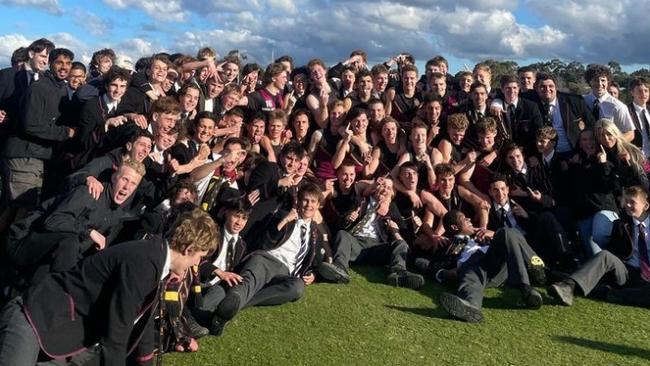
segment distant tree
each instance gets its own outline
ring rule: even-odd
[[[490,59],[480,62],[490,66],[492,72],[492,76],[491,87],[495,88],[499,88],[499,81],[502,75],[507,75],[516,74],[517,69],[519,65],[514,61],[499,61]]]

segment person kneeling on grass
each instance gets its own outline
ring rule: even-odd
[[[38,360],[48,361],[57,359],[56,364],[98,364],[105,365],[152,364],[153,357],[155,304],[171,273],[182,277],[191,265],[198,265],[201,258],[214,250],[217,242],[217,226],[208,214],[197,209],[180,215],[170,234],[165,237],[155,236],[150,239],[125,243],[110,247],[87,258],[76,267],[68,272],[51,273],[39,284],[31,288],[21,297],[17,297],[5,306],[0,316],[0,366],[35,365]]]
[[[328,256],[329,250],[319,232],[313,219],[319,208],[322,197],[321,189],[317,185],[309,183],[302,186],[298,192],[298,207],[287,213],[280,211],[269,219],[266,224],[267,230],[262,241],[264,249],[251,253],[243,263],[238,273],[242,280],[227,291],[225,298],[218,304],[210,325],[210,333],[218,336],[222,334],[225,325],[244,307],[254,305],[278,305],[300,299],[304,294],[305,286],[313,283],[315,279],[313,269],[321,260],[323,255]]]
[[[550,286],[549,293],[567,306],[572,306],[576,284],[585,295],[591,294],[610,302],[643,307],[650,307],[650,261],[648,241],[650,223],[648,194],[641,186],[633,186],[625,190],[624,201],[626,215],[614,222],[609,245],[603,250],[590,259],[580,268],[566,279]],[[615,279],[615,288],[605,284],[598,286],[601,281],[608,274],[614,274],[611,278]]]
[[[376,183],[371,187],[373,193],[360,206],[347,217],[349,230],[340,230],[336,236],[336,250],[332,263],[322,262],[319,268],[319,273],[324,279],[339,283],[350,283],[350,277],[348,270],[350,262],[359,263],[363,262],[383,265],[388,264],[390,272],[386,280],[390,285],[415,289],[424,285],[424,278],[420,275],[406,271],[406,260],[410,252],[408,244],[404,240],[400,233],[400,228],[405,228],[406,224],[393,200],[394,195],[393,182],[390,178],[378,178]]]
[[[543,262],[530,247],[520,232],[512,228],[502,228],[495,233],[482,229],[475,229],[470,221],[461,211],[451,210],[442,218],[446,233],[453,233],[455,242],[465,241],[465,245],[458,259],[458,274],[459,286],[456,295],[445,292],[440,295],[440,305],[454,318],[468,322],[479,322],[484,318],[481,311],[484,289],[488,286],[498,286],[507,282],[510,286],[519,289],[522,293],[526,307],[533,309],[539,309],[543,303],[540,293],[531,286],[529,274],[539,283],[545,283],[545,271]]]

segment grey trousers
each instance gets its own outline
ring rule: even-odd
[[[528,265],[532,256],[536,255],[518,229],[504,228],[497,231],[486,253],[477,252],[466,262],[459,267],[459,280],[460,284],[457,292],[459,297],[464,299],[477,308],[481,308],[484,295],[484,289],[488,286],[499,286],[507,283],[514,287],[519,287],[530,285],[530,281],[528,273]]]
[[[383,265],[388,264],[392,271],[406,269],[406,261],[409,251],[408,244],[402,240],[396,240],[389,243],[366,237],[356,237],[344,230],[340,230],[337,234],[335,241],[336,249],[333,260],[335,264],[348,268],[350,262]]]
[[[628,281],[629,277],[628,271],[624,263],[617,257],[607,250],[603,250],[590,259],[574,273],[570,276],[582,290],[583,294],[588,295],[598,284],[605,275],[611,272],[617,285],[622,286]]]
[[[265,305],[278,305],[284,303],[298,300],[304,295],[305,285],[302,278],[291,276],[287,267],[277,259],[265,252],[258,252],[251,255],[243,265],[240,274],[243,278],[243,282],[228,291],[236,291],[242,298],[240,305],[240,309],[248,306]]]

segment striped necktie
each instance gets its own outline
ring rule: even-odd
[[[308,251],[308,232],[306,223],[300,226],[300,243],[301,245],[298,253],[296,257],[295,267],[292,273],[293,276],[297,276],[299,275],[302,263]]]

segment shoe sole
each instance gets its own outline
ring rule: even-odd
[[[439,300],[442,307],[454,318],[470,323],[478,323],[483,320],[483,316],[480,310],[468,305],[458,297],[449,293],[442,293]]]
[[[425,281],[423,276],[414,274],[410,274],[412,275],[403,276],[389,277],[388,284],[397,287],[402,287],[412,289],[416,289],[420,288],[424,285]]]
[[[566,298],[562,293],[563,291],[559,290],[557,285],[553,284],[548,289],[549,294],[553,297],[558,300],[565,306],[571,306],[574,300]]]
[[[346,284],[350,284],[350,277],[342,274],[339,271],[335,266],[328,263],[329,264],[324,264],[319,267],[319,274],[327,280],[338,283]]]

